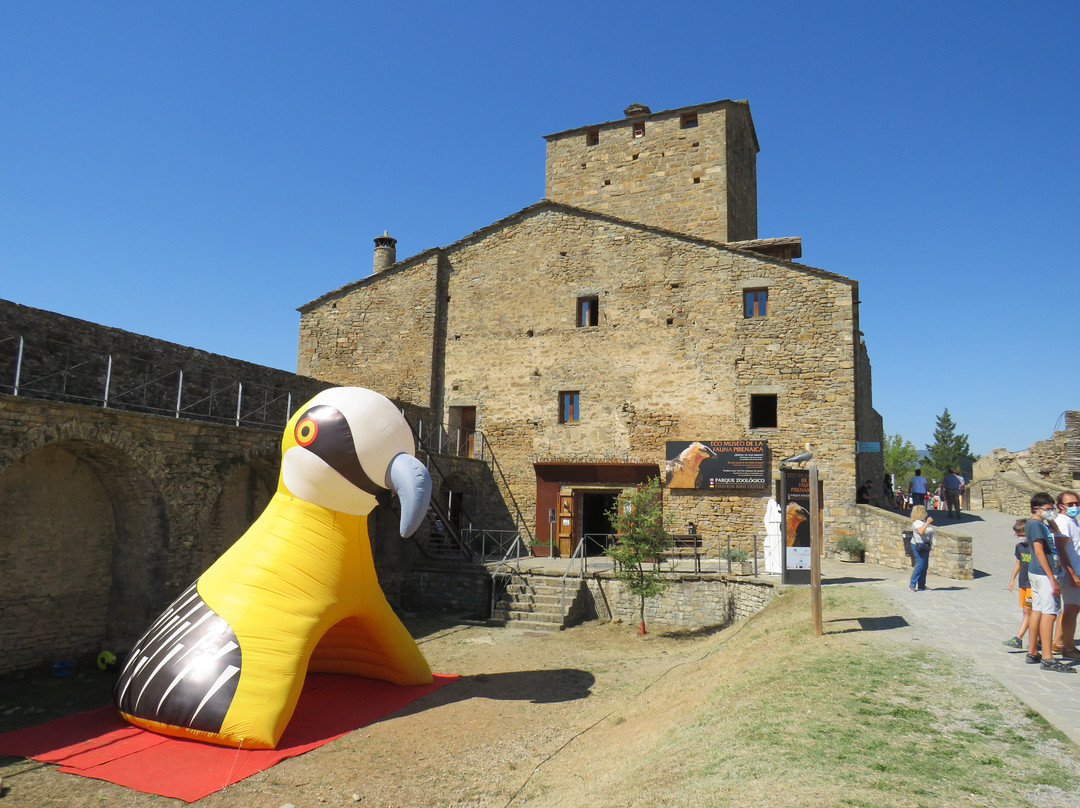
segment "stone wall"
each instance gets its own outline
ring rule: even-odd
[[[339,385],[358,385],[377,390],[387,397],[430,408],[440,394],[437,344],[441,343],[445,317],[441,314],[445,293],[442,289],[445,275],[439,273],[439,255],[428,252],[397,264],[392,268],[325,295],[302,308],[297,365],[299,373],[330,380]]]
[[[473,619],[486,620],[491,614],[491,577],[484,568],[421,567],[407,574],[403,582],[401,604],[404,609],[419,612],[447,612]]]
[[[724,576],[682,576],[680,580],[656,597],[647,599],[645,603],[645,618],[647,626],[690,629],[726,625],[748,617],[763,610],[777,595],[777,587],[769,582],[758,582]],[[624,584],[607,576],[597,575],[586,579],[587,593],[580,615],[582,619],[620,619],[633,624],[640,620],[640,600],[626,591]]]
[[[447,306],[441,360],[443,397],[434,409],[446,424],[450,406],[476,406],[477,428],[485,434],[523,514],[536,530],[537,486],[534,463],[643,464],[663,467],[667,440],[765,439],[770,449],[769,483],[756,490],[664,494],[674,526],[696,522],[708,553],[731,541],[748,550],[759,535],[778,460],[812,445],[825,487],[826,523],[830,533],[853,530],[850,508],[856,489],[855,425],[861,411],[872,413],[867,384],[857,396],[857,326],[854,282],[828,272],[684,238],[550,203],[541,203],[442,250]],[[344,324],[375,308],[367,298],[425,309],[434,292],[419,283],[418,267],[408,263],[399,273],[395,268],[304,306],[302,352],[320,360],[303,368],[333,383],[361,383],[378,377],[383,388],[423,399],[430,390],[418,383],[420,344],[441,327],[433,327],[415,344],[404,338],[406,362],[387,363],[388,338],[399,334],[398,318],[371,319],[344,332]],[[751,429],[750,408],[753,395],[777,396],[778,427]],[[743,289],[769,288],[768,317],[743,318]],[[573,423],[559,423],[559,394],[564,390],[580,393],[580,419]],[[599,307],[598,325],[578,327],[574,316],[578,299],[595,296]],[[426,283],[442,287],[428,272]]]
[[[912,522],[904,515],[868,505],[854,505],[858,534],[866,546],[865,562],[900,569],[909,569],[912,563],[904,548],[902,532],[911,529]],[[935,541],[930,555],[929,572],[943,577],[964,580],[973,578],[972,538],[967,535],[935,525]]]
[[[239,401],[242,425],[279,429],[287,420],[290,407],[296,408],[328,384],[317,380],[35,308],[0,299],[0,393],[14,393],[17,375],[23,396],[98,405],[107,404],[110,408],[173,415],[179,405],[184,417],[223,423],[235,423]]]
[[[184,586],[236,539],[264,507],[276,483],[280,433],[73,404],[0,395],[0,498],[5,515],[0,550],[0,569],[4,569],[4,586],[0,591],[0,671],[17,670],[60,658],[125,648]]]
[[[547,136],[546,197],[567,204],[719,242],[757,239],[756,155],[758,148],[747,103],[725,101],[625,118]],[[697,126],[684,129],[684,115],[696,114]],[[644,135],[634,138],[634,128],[639,124],[644,127]],[[599,141],[591,145],[590,133],[595,133]]]
[[[1050,439],[1036,442],[1027,449],[1017,452],[1010,452],[1002,448],[993,449],[975,463],[973,483],[968,488],[973,509],[995,509],[1021,517],[1030,514],[1029,500],[1034,493],[1045,492],[1056,498],[1062,490],[1080,488],[1080,462],[1075,447],[1080,445],[1080,411],[1069,411],[1065,414],[1066,429],[1054,433]]]

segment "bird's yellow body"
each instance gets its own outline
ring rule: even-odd
[[[430,667],[387,601],[378,582],[369,542],[366,513],[347,513],[299,498],[288,487],[284,470],[273,498],[258,520],[166,611],[137,644],[117,685],[117,703],[125,718],[135,724],[170,735],[250,748],[274,748],[291,717],[308,672],[336,672],[381,679],[405,686],[432,682]],[[285,452],[313,444],[315,434],[303,431],[302,410],[286,430]],[[371,497],[353,510],[371,510],[375,497]],[[290,444],[288,435],[300,435],[300,445]],[[331,429],[326,418],[314,431]]]

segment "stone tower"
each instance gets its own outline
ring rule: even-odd
[[[546,197],[555,201],[723,243],[757,239],[756,180],[756,154],[759,149],[747,101],[723,100],[654,113],[643,104],[633,104],[624,111],[624,118],[547,135]]]

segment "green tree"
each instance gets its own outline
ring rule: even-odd
[[[886,472],[892,476],[894,485],[906,488],[919,463],[918,452],[913,443],[904,439],[902,435],[898,433],[893,435],[885,435],[883,443],[884,464]]]
[[[645,635],[645,600],[661,593],[671,582],[664,579],[653,568],[652,560],[671,547],[672,540],[665,528],[660,480],[657,476],[632,490],[622,492],[608,515],[617,535],[615,544],[607,550],[607,555],[616,561],[615,577],[624,583],[628,590],[640,599],[640,634]]]
[[[929,464],[936,473],[935,477],[938,481],[942,480],[950,468],[958,468],[960,455],[971,456],[968,434],[956,434],[956,424],[946,407],[944,412],[937,417],[934,433],[934,444],[925,446],[929,453]]]

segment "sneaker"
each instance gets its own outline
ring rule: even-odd
[[[1023,644],[1020,638],[1014,636],[1010,640],[1003,641],[1003,645],[1009,648],[1019,649],[1023,647]]]
[[[1047,671],[1075,673],[1074,668],[1063,664],[1059,661],[1054,659],[1045,659],[1041,661],[1041,666],[1042,670]]]
[[[1041,657],[1037,654],[1025,653],[1025,659],[1026,663],[1031,664],[1038,664],[1042,661]]]
[[[909,586],[909,590],[912,592],[916,592],[918,591],[916,587],[914,586]]]
[[[1062,649],[1060,654],[1063,658],[1073,660],[1080,660],[1080,650],[1074,647]]]

